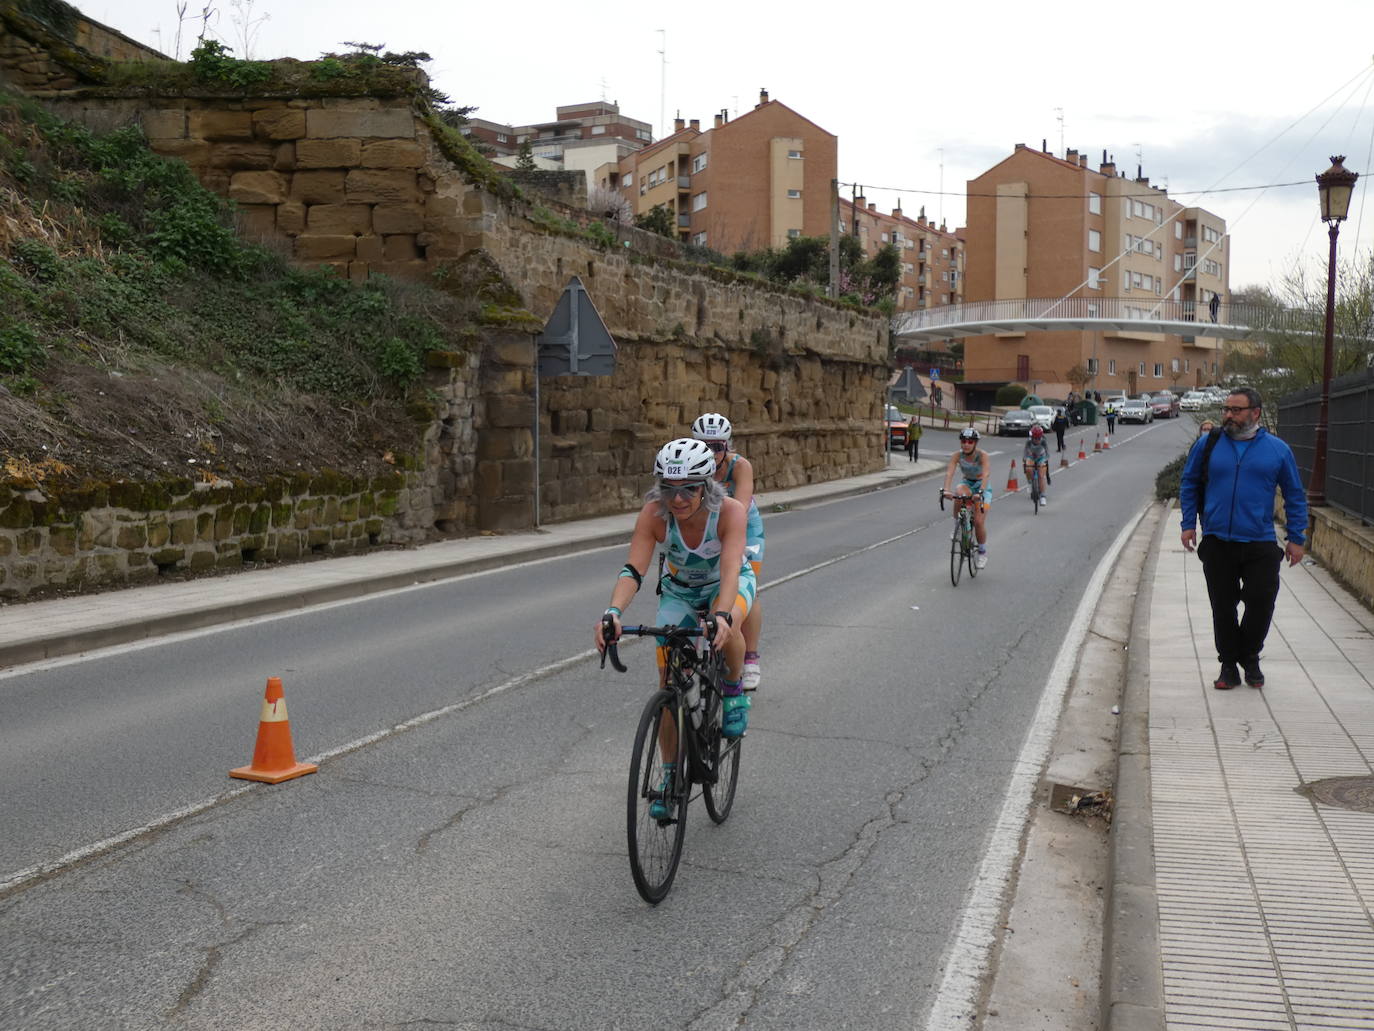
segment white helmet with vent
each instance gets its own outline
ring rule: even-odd
[[[707,480],[715,474],[716,465],[713,453],[702,441],[690,438],[678,438],[661,447],[655,459],[654,468],[655,475],[662,479],[677,480]]]
[[[732,427],[730,421],[723,415],[716,413],[706,413],[697,418],[692,427],[693,437],[698,440],[720,440],[729,441],[732,433]]]

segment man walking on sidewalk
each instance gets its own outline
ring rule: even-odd
[[[1265,683],[1258,659],[1271,624],[1283,558],[1293,566],[1304,556],[1308,506],[1292,452],[1287,444],[1260,426],[1261,398],[1256,390],[1241,387],[1231,393],[1222,409],[1222,426],[1194,443],[1181,475],[1182,543],[1187,551],[1196,549],[1202,562],[1212,611],[1214,639],[1222,669],[1212,686],[1221,691],[1239,686],[1242,668],[1246,684],[1258,688]],[[1274,496],[1276,487],[1283,492],[1287,545],[1279,549],[1274,532]],[[1201,515],[1202,542],[1195,545],[1197,520]],[[1238,619],[1238,606],[1244,602],[1244,615]]]

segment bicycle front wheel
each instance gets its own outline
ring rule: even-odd
[[[649,701],[643,710],[635,737],[629,773],[627,803],[627,835],[630,866],[636,889],[646,902],[657,904],[668,894],[678,868],[685,838],[686,812],[689,795],[689,773],[685,764],[685,734],[678,732],[674,775],[666,778],[659,740],[661,727],[674,703],[675,695],[669,691],[659,691]]]
[[[723,823],[728,817],[734,802],[737,786],[743,738],[727,739],[721,733],[721,706],[718,697],[713,706],[709,724],[704,733],[708,743],[710,766],[715,774],[715,782],[703,784],[703,798],[709,817],[717,824]]]
[[[963,559],[962,530],[961,524],[957,520],[951,538],[950,574],[952,583],[957,588],[960,578]]]
[[[978,568],[976,560],[978,554],[976,540],[973,530],[969,529],[966,539],[967,544],[964,553],[964,555],[970,577],[975,579],[978,574]]]

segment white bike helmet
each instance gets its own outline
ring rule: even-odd
[[[716,464],[712,451],[702,441],[690,438],[678,438],[661,447],[655,459],[654,468],[655,475],[662,479],[708,480],[715,474]]]
[[[716,413],[706,413],[697,418],[692,427],[692,433],[694,438],[700,441],[711,440],[720,440],[729,441],[732,433],[732,427],[730,421],[723,415]]]

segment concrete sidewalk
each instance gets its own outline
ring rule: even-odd
[[[1273,625],[1262,660],[1266,686],[1219,691],[1211,687],[1218,671],[1202,564],[1179,543],[1175,510],[1162,529],[1152,578],[1147,569],[1139,600],[1149,602],[1133,630],[1116,820],[1112,910],[1103,999],[1110,1029],[1374,1029],[1374,714],[1374,617],[1315,563],[1285,567]],[[1132,740],[1130,716],[1142,717],[1148,705],[1147,740]],[[1133,763],[1146,755],[1148,784],[1133,783]],[[1132,701],[1132,680],[1142,700]]]
[[[628,542],[636,513],[625,514],[554,524],[529,532],[448,540],[410,549],[383,550],[360,555],[274,565],[251,571],[0,606],[0,668],[383,591],[527,561]],[[923,459],[913,464],[904,453],[893,453],[884,470],[861,476],[759,494],[758,501],[765,518],[779,508],[792,508],[900,485],[945,468],[945,459]]]

